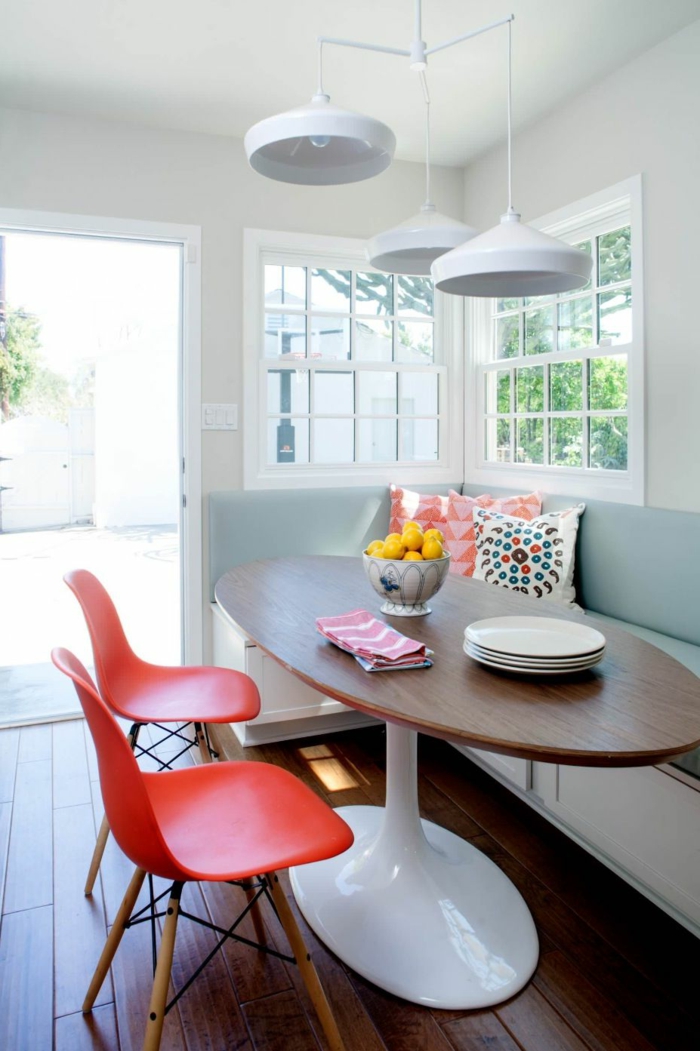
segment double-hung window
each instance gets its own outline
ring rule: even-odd
[[[592,276],[585,288],[559,295],[489,300],[473,303],[472,346],[475,357],[472,442],[476,455],[467,469],[468,480],[505,485],[526,480],[546,490],[630,502],[643,502],[643,376],[640,184],[636,178],[534,224],[592,255]]]
[[[246,429],[246,486],[326,483],[359,484],[370,481],[423,480],[458,476],[460,453],[454,422],[450,431],[450,403],[460,406],[448,379],[461,383],[460,371],[452,359],[452,344],[459,327],[449,322],[455,307],[439,303],[430,278],[383,274],[368,267],[362,241],[246,230]]]

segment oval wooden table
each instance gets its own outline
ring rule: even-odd
[[[538,941],[532,917],[517,889],[490,859],[455,835],[419,817],[417,793],[416,731],[521,758],[590,766],[656,765],[700,746],[700,680],[678,662],[650,644],[611,625],[601,624],[608,644],[603,662],[588,672],[540,679],[491,671],[465,656],[462,647],[465,627],[474,620],[503,615],[559,616],[591,625],[591,619],[479,581],[451,576],[431,602],[432,614],[418,618],[383,617],[378,611],[379,601],[365,577],[361,559],[319,556],[278,559],[241,565],[220,578],[215,598],[227,615],[266,653],[315,689],[387,722],[387,806],[339,808],[356,835],[353,848],[337,858],[292,870],[292,886],[303,915],[320,938],[353,969],[382,988],[411,1001],[440,1008],[469,1009],[489,1006],[513,996],[530,979],[538,960]],[[366,674],[353,659],[316,633],[315,618],[345,613],[363,607],[436,652],[432,669]]]

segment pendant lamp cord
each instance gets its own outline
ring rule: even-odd
[[[508,213],[513,212],[512,197],[512,19],[508,23],[508,68],[507,91],[508,96],[507,101],[507,128],[508,150]]]
[[[317,95],[325,95],[323,85],[323,41],[318,41],[318,78]]]
[[[423,91],[426,109],[425,155],[426,159],[426,195],[425,206],[432,206],[431,195],[430,170],[430,98],[425,71],[419,73]]]

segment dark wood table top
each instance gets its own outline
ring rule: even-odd
[[[223,576],[216,586],[216,601],[252,641],[289,671],[323,693],[380,718],[451,741],[527,759],[590,766],[657,765],[700,745],[700,678],[655,646],[614,626],[495,586],[452,574],[430,602],[433,613],[419,618],[385,617],[379,611],[380,600],[365,577],[361,558],[309,556],[267,560],[241,565]],[[506,615],[555,616],[598,627],[608,640],[604,661],[591,670],[562,677],[529,678],[490,670],[466,656],[462,648],[465,627],[478,619]],[[366,673],[353,658],[317,634],[315,618],[342,614],[362,607],[436,652],[432,669]]]

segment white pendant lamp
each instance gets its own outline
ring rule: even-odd
[[[370,240],[367,246],[367,256],[371,265],[378,270],[389,273],[415,275],[430,275],[432,262],[439,256],[475,236],[476,231],[467,225],[437,211],[430,198],[430,124],[429,120],[430,102],[425,75],[421,70],[420,74],[426,103],[426,200],[418,213],[397,226],[379,234]]]
[[[583,287],[591,275],[592,257],[560,240],[519,222],[522,217],[513,209],[511,192],[512,174],[511,86],[512,70],[512,34],[510,21],[508,27],[508,188],[509,204],[500,224],[436,259],[430,269],[436,288],[446,293],[464,296],[505,298],[559,293]]]
[[[275,180],[289,183],[311,185],[336,185],[364,180],[383,172],[391,164],[397,140],[390,128],[374,118],[340,108],[332,104],[322,85],[322,42],[319,46],[318,90],[309,103],[260,121],[245,134],[244,145],[249,162],[257,172]]]

